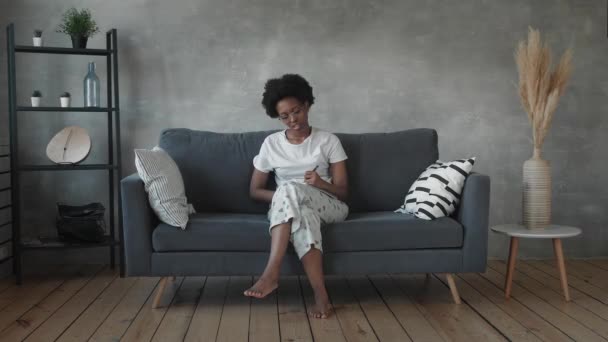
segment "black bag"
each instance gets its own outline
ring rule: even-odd
[[[105,232],[105,223],[104,219],[105,207],[100,203],[92,203],[80,206],[72,206],[61,203],[57,203],[57,208],[58,212],[57,216],[56,225],[59,237],[67,241],[74,242],[91,242],[89,243],[101,242],[104,240]]]

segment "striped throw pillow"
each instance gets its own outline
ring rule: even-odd
[[[405,198],[404,204],[394,212],[413,214],[417,217],[422,219],[429,220],[445,216],[450,216],[456,209],[460,201],[461,194],[466,178],[470,173],[475,161],[475,157],[472,158],[456,160],[448,162],[437,161],[426,169],[413,184],[410,189]]]
[[[186,228],[190,214],[194,212],[194,208],[187,203],[184,185],[180,170],[175,162],[164,150],[157,146],[151,150],[143,149],[135,149],[135,163],[139,176],[144,182],[150,205],[153,210],[161,221],[170,225],[184,229]]]

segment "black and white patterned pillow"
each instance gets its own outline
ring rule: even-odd
[[[430,220],[441,217],[451,215],[455,210],[460,201],[461,194],[466,178],[470,173],[475,161],[475,157],[472,158],[456,160],[448,162],[437,161],[426,169],[413,184],[410,189],[405,198],[404,204],[394,212],[413,214],[420,219]]]

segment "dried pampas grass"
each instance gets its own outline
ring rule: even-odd
[[[552,70],[551,51],[546,42],[542,43],[539,31],[529,27],[528,41],[520,41],[515,53],[515,59],[518,67],[519,79],[519,94],[523,108],[527,112],[529,120],[532,126],[534,146],[534,157],[540,157],[541,148],[550,126],[560,97],[564,92],[567,81],[571,73],[572,50],[567,48],[556,67]]]

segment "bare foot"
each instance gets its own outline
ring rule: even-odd
[[[333,311],[333,306],[329,303],[329,299],[327,297],[323,298],[316,298],[314,306],[308,312],[311,317],[319,319],[325,319],[329,317]]]
[[[278,281],[276,278],[272,278],[261,277],[252,287],[245,291],[243,295],[258,298],[263,298],[269,294],[273,291],[278,287]]]

